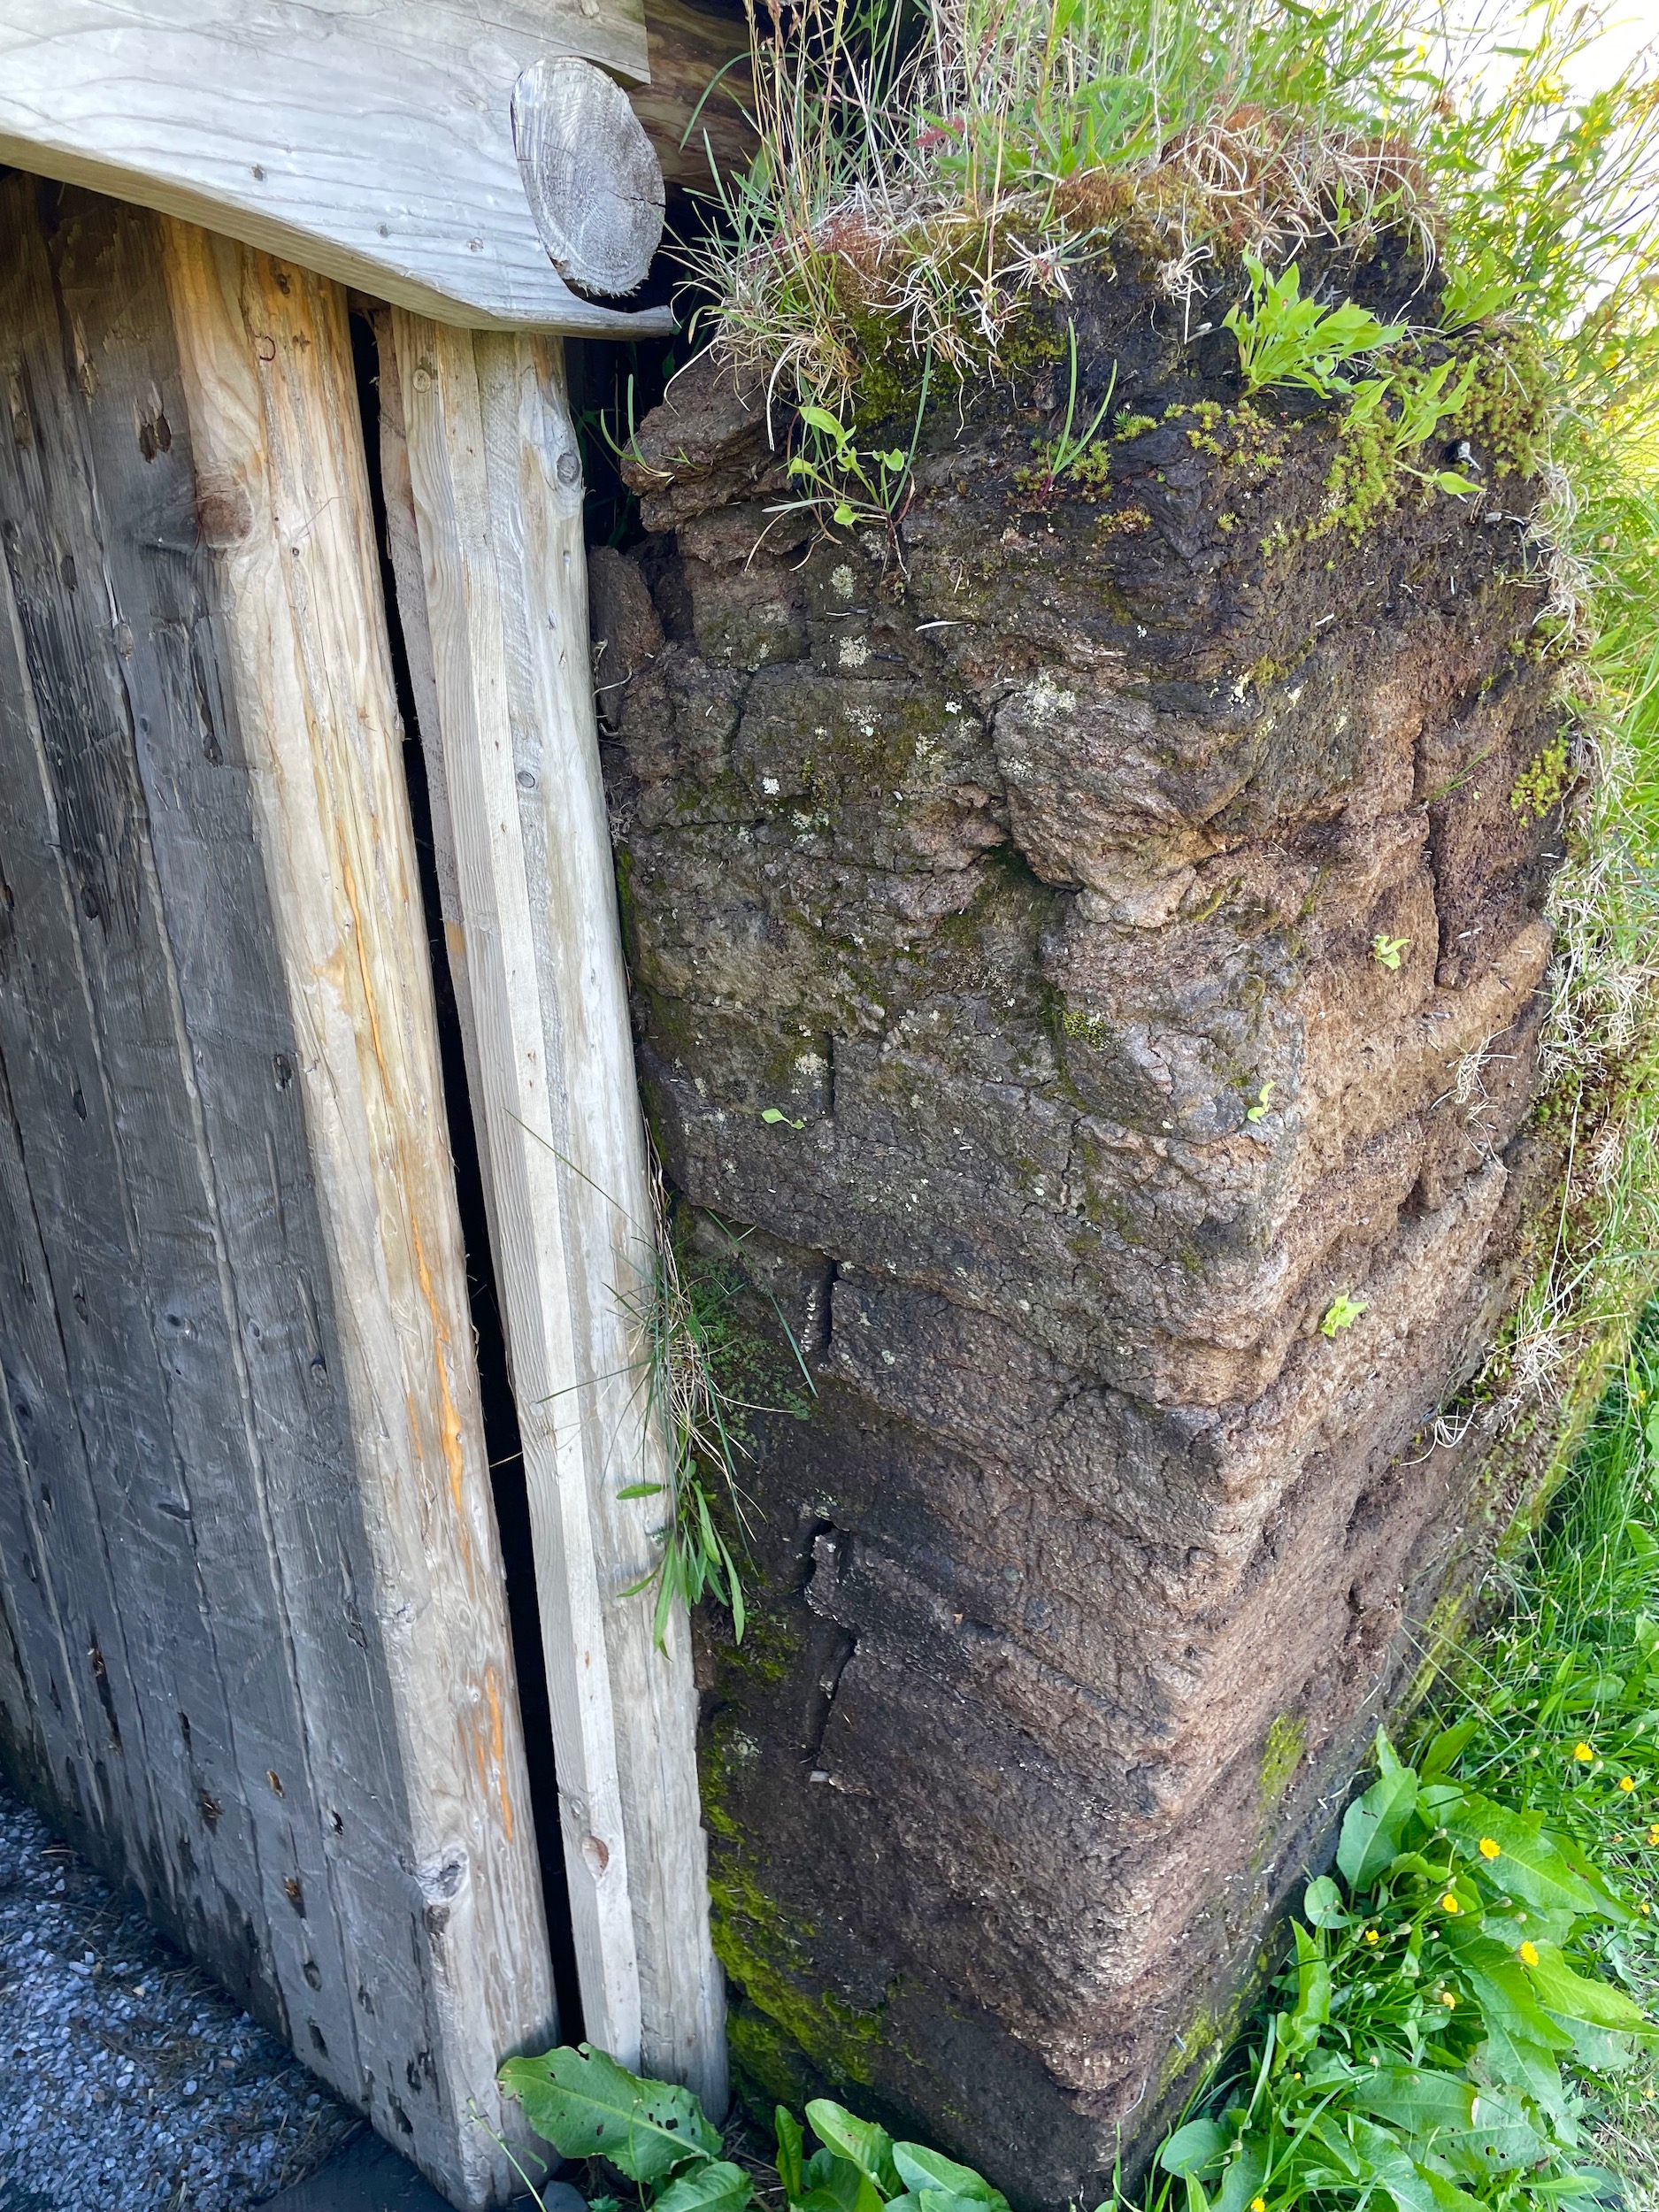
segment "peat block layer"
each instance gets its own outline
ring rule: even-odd
[[[1180,311],[1126,283],[1079,302],[1081,412],[1118,359],[1119,402],[1153,418],[1102,443],[1110,467],[1049,484],[1032,445],[1064,409],[1069,366],[1051,345],[1015,388],[933,414],[898,535],[789,517],[760,392],[706,356],[681,375],[639,440],[648,544],[595,562],[595,612],[642,1068],[658,1142],[678,1189],[743,1238],[744,1265],[786,1311],[818,1379],[811,1418],[764,1423],[751,1490],[753,1624],[741,1647],[706,1624],[704,1770],[718,1945],[733,1985],[734,2055],[764,2094],[826,2081],[974,2159],[1024,2204],[1086,2203],[1224,2027],[1274,1908],[1323,1841],[1365,1735],[1420,1657],[1422,1626],[1473,1571],[1509,1509],[1472,1454],[1414,1439],[1483,1355],[1529,1263],[1528,1223],[1557,1165],[1527,1125],[1550,937],[1541,912],[1561,824],[1512,796],[1561,729],[1556,681],[1530,640],[1543,596],[1524,548],[1525,486],[1489,471],[1486,500],[1411,490],[1353,531],[1317,529],[1338,434],[1328,409],[1240,408],[1224,364],[1180,348]],[[1350,1327],[1321,1332],[1339,1298],[1363,1305]]]

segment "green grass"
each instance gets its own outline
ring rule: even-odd
[[[1468,1647],[1437,1708],[1473,1723],[1457,1770],[1473,1786],[1532,1811],[1571,1836],[1637,1906],[1636,1922],[1601,1947],[1611,1973],[1650,2009],[1659,2007],[1659,1321],[1641,1333],[1599,1412],[1548,1523],[1522,1556],[1506,1568],[1492,1625]],[[1609,2162],[1624,2170],[1636,2203],[1659,2203],[1659,2078],[1648,2065],[1611,2078],[1601,2088],[1600,2126]]]

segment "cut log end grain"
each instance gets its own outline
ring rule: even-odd
[[[644,279],[661,238],[664,217],[664,184],[652,144],[621,88],[601,70],[578,58],[542,58],[519,75],[512,99],[513,134],[520,172],[535,226],[557,271],[570,282],[611,296],[633,292]]]

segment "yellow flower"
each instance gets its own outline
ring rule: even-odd
[[[1587,1741],[1580,1740],[1573,1747],[1572,1756],[1576,1761],[1587,1763],[1593,1762],[1595,1755],[1591,1745]]]
[[[1518,1948],[1517,1955],[1524,1965],[1534,1968],[1539,1962],[1539,1954],[1536,1947],[1529,1939],[1522,1943]]]
[[[1626,1792],[1632,1792],[1635,1789],[1636,1785],[1633,1778],[1629,1776],[1621,1777],[1618,1785],[1621,1790]]]
[[[1449,1915],[1457,1915],[1463,1909],[1455,1895],[1448,1891],[1441,1896],[1438,1901],[1440,1909]]]
[[[1648,1832],[1647,1840],[1649,1846],[1659,1846],[1659,1824],[1651,1824]]]
[[[1488,1837],[1483,1837],[1479,1839],[1479,1847],[1481,1855],[1488,1860],[1495,1860],[1501,1854],[1501,1847],[1495,1840]]]
[[[1258,2195],[1251,2200],[1249,2212],[1266,2212],[1265,2200]]]
[[[1365,1930],[1363,1939],[1369,1944],[1374,1945],[1380,1941],[1379,1932],[1373,1928]]]
[[[1455,1995],[1448,1990],[1444,1990],[1440,1993],[1440,2001],[1448,2010],[1455,2008],[1457,2001]]]

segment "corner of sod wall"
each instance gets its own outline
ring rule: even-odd
[[[1328,527],[1331,411],[1239,400],[1237,382],[1172,369],[1169,306],[1132,277],[1095,282],[1074,309],[1090,388],[1114,359],[1133,420],[1106,434],[1087,481],[1041,482],[1032,439],[1065,400],[1065,361],[1040,343],[1020,387],[934,409],[897,536],[783,515],[763,387],[709,354],[681,373],[636,449],[648,543],[595,561],[595,610],[641,1062],[657,1142],[678,1189],[737,1233],[753,1280],[779,1301],[818,1379],[812,1418],[764,1422],[750,1479],[753,1619],[741,1647],[713,1621],[704,1635],[703,1787],[739,2073],[767,2094],[824,2080],[972,2157],[1022,2204],[1090,2203],[1228,2026],[1286,1888],[1320,1852],[1355,1761],[1540,1479],[1551,1440],[1435,1442],[1435,1411],[1475,1372],[1527,1273],[1562,1158],[1532,1119],[1562,804],[1517,803],[1561,729],[1560,674],[1532,641],[1544,595],[1524,548],[1530,487],[1512,477],[1497,524],[1432,491]]]

